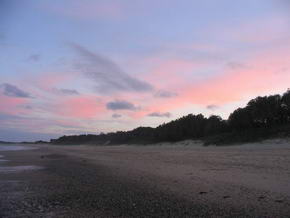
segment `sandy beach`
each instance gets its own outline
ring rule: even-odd
[[[119,146],[92,146],[86,145],[74,146],[28,145],[14,149],[5,149],[0,145],[0,217],[289,217],[290,211],[290,144],[285,140],[272,140],[259,143],[248,144],[239,146],[213,147],[203,147],[200,142],[185,141],[174,144],[165,143],[156,145],[144,146],[123,145]]]

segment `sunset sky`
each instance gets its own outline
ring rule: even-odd
[[[125,0],[0,0],[0,140],[17,141],[47,139],[63,135],[108,132],[120,130],[128,130],[141,126],[155,126],[191,113],[209,115],[216,114],[226,119],[233,110],[246,104],[250,99],[259,95],[267,95],[285,92],[290,86],[290,2],[285,0]]]

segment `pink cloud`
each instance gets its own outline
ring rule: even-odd
[[[236,69],[227,69],[223,75],[213,78],[205,83],[200,84],[185,91],[184,97],[187,99],[191,99],[195,102],[202,104],[216,103],[221,104],[239,100],[249,96],[254,97],[257,95],[261,95],[282,90],[286,91],[289,86],[290,76],[290,72],[289,53],[287,49],[270,49],[267,53],[262,52],[248,62],[249,67],[243,67]]]
[[[156,111],[165,112],[183,107],[190,104],[200,105],[205,106],[211,104],[216,104],[221,105],[237,101],[245,100],[246,101],[259,95],[264,95],[278,93],[285,91],[289,88],[290,74],[289,49],[286,45],[280,47],[264,49],[250,56],[248,61],[244,63],[238,64],[234,67],[225,66],[224,73],[212,75],[210,78],[193,83],[192,80],[185,76],[181,76],[178,72],[178,67],[182,68],[181,73],[185,69],[191,69],[190,65],[184,64],[184,66],[173,65],[167,64],[168,68],[169,76],[166,72],[166,65],[158,71],[153,71],[152,75],[157,75],[156,86],[162,86],[170,88],[174,86],[179,87],[177,96],[173,98],[147,100],[148,106],[147,111],[141,111],[136,113],[134,117],[138,118],[144,116],[149,112],[154,112]]]
[[[24,105],[30,101],[31,100],[27,98],[23,98],[9,97],[4,95],[0,95],[1,100],[0,103],[0,112],[12,115],[17,115],[20,113],[24,113],[28,111],[24,109],[25,108],[23,108],[19,106]]]
[[[50,90],[56,86],[60,84],[61,84],[65,83],[74,79],[78,76],[78,73],[72,72],[67,73],[65,72],[44,72],[46,73],[42,73],[41,76],[37,77],[35,82],[39,88],[46,90]]]
[[[209,65],[210,64],[203,60],[194,60],[178,58],[179,57],[163,59],[156,57],[146,60],[153,66],[149,69],[149,73],[143,76],[145,80],[150,82],[156,89],[169,91],[174,93],[178,93],[181,87],[185,86],[190,79],[191,84],[199,82],[205,78],[206,76],[200,73],[201,70],[208,69]]]
[[[60,115],[65,117],[80,118],[93,118],[102,116],[106,111],[103,101],[99,99],[95,96],[77,96],[75,97],[70,97],[65,99],[58,103],[57,106],[56,113]]]

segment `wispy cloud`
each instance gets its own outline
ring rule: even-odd
[[[124,11],[123,4],[121,4],[121,1],[109,1],[107,0],[103,1],[79,0],[75,0],[73,1],[69,0],[64,2],[66,3],[58,5],[54,4],[48,3],[45,4],[45,8],[53,12],[66,16],[85,20],[88,19],[118,19],[122,17],[126,14]]]
[[[154,95],[154,97],[163,98],[169,98],[177,96],[177,93],[172,92],[164,90],[161,90],[157,91]]]
[[[149,114],[146,116],[153,117],[164,117],[168,118],[172,116],[171,113],[167,112],[163,113],[158,112],[154,112]]]
[[[29,61],[37,62],[41,59],[41,55],[39,54],[34,54],[30,55],[27,59]]]
[[[116,100],[117,101],[109,102],[106,104],[107,109],[115,111],[113,110],[126,110],[135,111],[140,109],[140,108],[135,106],[135,105],[130,102],[126,101]]]
[[[206,108],[213,111],[219,108],[219,106],[212,104],[209,105],[208,104]]]
[[[113,113],[112,118],[118,119],[116,118],[121,118],[123,116],[120,114],[114,114]]]
[[[250,67],[248,65],[238,62],[229,62],[227,65],[230,69],[234,70],[245,69],[249,69]]]
[[[55,94],[66,95],[77,95],[81,94],[76,90],[74,89],[55,89],[57,88],[53,89],[53,91]]]
[[[27,92],[24,91],[20,89],[16,86],[11,84],[5,83],[4,83],[0,85],[1,90],[2,88],[2,93],[7,96],[11,97],[24,98],[31,98],[31,95]]]
[[[107,94],[118,92],[149,92],[153,90],[152,85],[146,82],[133,77],[125,72],[113,61],[109,59],[98,54],[94,53],[79,45],[74,43],[70,43],[70,45],[82,58],[77,65],[79,69],[81,69],[86,76],[95,81],[95,86],[96,90],[100,93]]]

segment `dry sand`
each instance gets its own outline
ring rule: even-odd
[[[0,163],[0,194],[6,197],[0,197],[2,217],[76,217],[290,217],[290,143],[286,140],[272,140],[259,143],[255,143],[238,146],[216,147],[203,147],[200,142],[185,141],[174,144],[165,143],[147,146],[128,145],[104,147],[83,145],[79,146],[64,146],[38,145],[36,150],[16,151],[0,151],[3,158],[11,161]],[[12,169],[16,166],[35,166],[37,170],[20,170],[13,172],[3,172],[3,166]],[[20,202],[30,202],[25,206]],[[81,202],[86,202],[84,206]]]

